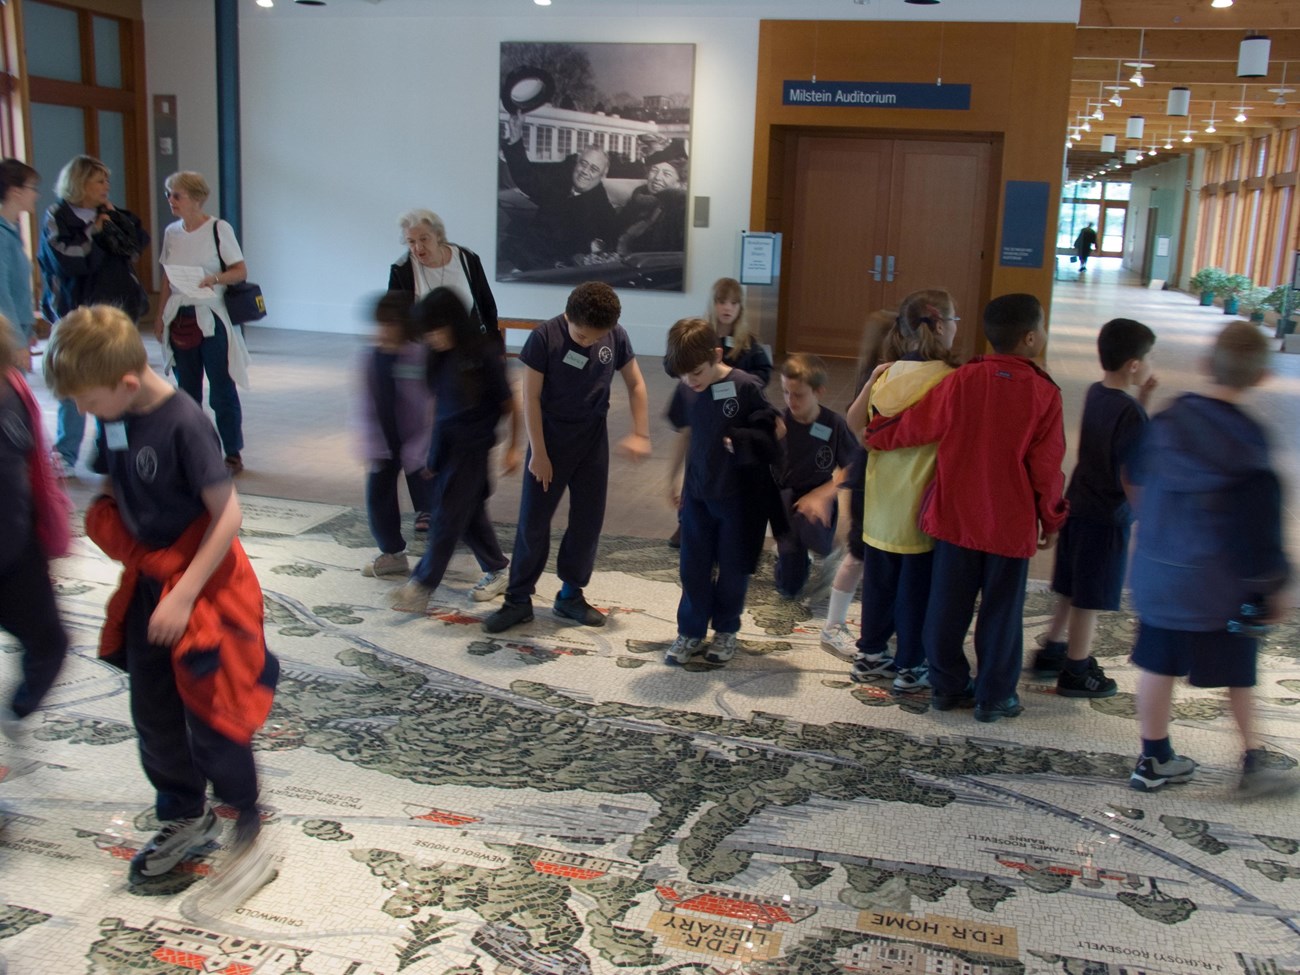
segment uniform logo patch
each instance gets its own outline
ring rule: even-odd
[[[737,398],[729,398],[723,404],[723,415],[729,418],[733,418],[737,416],[739,409],[739,403]]]
[[[832,469],[834,462],[834,454],[829,445],[823,445],[817,448],[815,455],[815,462],[816,466],[819,471],[827,471]]]
[[[159,465],[158,458],[152,447],[145,446],[136,454],[135,461],[136,473],[143,482],[152,484],[157,476]]]
[[[607,346],[602,346],[598,351],[597,355],[599,360],[603,364],[609,364],[613,358],[613,351],[611,347]]]

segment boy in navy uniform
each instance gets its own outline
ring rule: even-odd
[[[893,417],[876,419],[867,430],[868,449],[891,449],[938,441],[936,467],[930,497],[922,503],[920,528],[936,540],[930,597],[922,637],[930,670],[933,708],[940,711],[974,704],[976,720],[988,723],[1017,716],[1024,711],[1016,690],[1023,659],[1023,610],[1029,560],[1036,550],[1052,547],[1067,515],[1061,468],[1065,450],[1061,394],[1054,382],[1032,361],[1046,346],[1042,305],[1032,294],[1009,294],[993,299],[983,311],[984,332],[995,352],[976,357],[957,369],[914,406]],[[979,615],[975,630],[977,675],[973,683],[963,645],[979,597]]]
[[[1071,511],[1058,541],[1052,587],[1057,596],[1053,617],[1032,667],[1040,675],[1058,674],[1057,694],[1068,697],[1097,698],[1114,696],[1118,687],[1090,654],[1099,612],[1119,610],[1126,571],[1132,511],[1128,495],[1128,468],[1147,424],[1146,403],[1157,384],[1148,357],[1156,335],[1141,322],[1120,318],[1105,323],[1098,336],[1098,349],[1104,377],[1088,389],[1082,414],[1078,458],[1065,495]],[[1068,627],[1068,643],[1062,639]]]
[[[279,664],[265,646],[261,588],[236,536],[243,517],[216,432],[199,405],[151,369],[136,325],[119,309],[101,305],[75,309],[59,322],[45,354],[45,378],[57,396],[73,398],[79,410],[100,418],[95,465],[113,492],[94,501],[86,515],[87,535],[124,567],[121,586],[108,602],[99,653],[128,672],[131,710],[144,770],[156,792],[156,813],[163,827],[130,862],[133,882],[171,872],[189,850],[217,836],[222,826],[205,798],[209,781],[219,797],[237,810],[234,852],[250,852],[259,830],[258,783],[250,739],[270,711]]]
[[[1129,782],[1134,789],[1149,791],[1191,779],[1197,763],[1172,751],[1169,728],[1175,678],[1183,675],[1197,688],[1226,688],[1229,706],[1244,745],[1239,791],[1248,797],[1296,790],[1300,778],[1285,769],[1291,760],[1266,751],[1257,732],[1253,698],[1259,633],[1286,615],[1285,591],[1291,576],[1283,541],[1282,486],[1271,464],[1267,433],[1240,405],[1248,391],[1266,378],[1272,349],[1256,325],[1241,320],[1228,325],[1218,337],[1205,365],[1209,381],[1203,393],[1186,393],[1152,419],[1131,473],[1139,491],[1140,526],[1130,581],[1140,624],[1131,660],[1138,669],[1137,710],[1142,751]]]
[[[793,353],[781,365],[781,385],[786,407],[782,415],[785,432],[778,482],[786,523],[776,538],[778,554],[774,575],[777,591],[788,599],[797,597],[808,581],[811,551],[827,560],[833,550],[838,514],[837,494],[858,443],[842,417],[819,403],[826,390],[827,372],[824,362],[817,356]],[[818,580],[828,587],[837,567],[824,560]]]
[[[734,656],[752,562],[753,532],[764,530],[765,522],[752,516],[752,508],[764,499],[746,496],[761,479],[753,475],[777,459],[776,416],[756,378],[725,363],[718,336],[706,320],[681,319],[669,331],[665,361],[671,372],[682,380],[669,409],[669,419],[680,432],[684,449],[678,449],[670,475],[670,494],[680,507],[682,532],[679,562],[682,592],[677,615],[678,636],[664,657],[668,665],[682,664],[704,651],[703,641],[711,620],[716,634],[704,658],[711,664],[724,664]],[[680,494],[676,490],[676,479],[685,457],[685,475]]]
[[[504,605],[484,621],[483,629],[493,634],[533,619],[531,597],[548,557],[551,521],[566,488],[569,493],[569,520],[557,557],[557,572],[563,585],[552,606],[555,615],[589,626],[604,626],[605,616],[587,602],[582,591],[591,578],[605,510],[609,455],[606,422],[614,373],[621,374],[627,387],[633,430],[619,445],[622,452],[637,462],[650,454],[646,387],[625,330],[617,323],[622,310],[616,292],[605,283],[589,281],[572,290],[564,313],[538,326],[530,334],[518,358],[525,367],[523,382],[524,421],[529,445],[516,537]]]

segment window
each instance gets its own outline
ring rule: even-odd
[[[1131,194],[1131,183],[1125,182],[1108,182],[1105,183],[1105,199],[1108,201],[1129,201]]]
[[[558,130],[558,153],[561,158],[568,157],[573,151],[574,131],[571,129],[563,128]]]
[[[534,158],[540,161],[550,161],[553,157],[553,148],[554,128],[550,126],[539,126],[537,130],[537,140]]]

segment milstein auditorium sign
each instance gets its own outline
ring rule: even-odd
[[[783,85],[783,105],[920,109],[969,111],[971,86],[967,84],[942,85],[923,83],[893,83],[785,81]]]

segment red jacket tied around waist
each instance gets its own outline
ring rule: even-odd
[[[234,539],[227,554],[197,596],[185,631],[171,650],[177,686],[185,706],[216,731],[234,741],[247,744],[270,713],[279,664],[266,647],[263,626],[263,606],[261,586],[238,539]],[[99,497],[86,512],[86,535],[110,557],[125,566],[118,588],[107,602],[98,655],[109,660],[124,653],[127,611],[141,574],[160,583],[165,596],[179,580],[197,552],[211,519],[206,514],[194,521],[171,547],[149,550],[130,534],[112,497]]]

